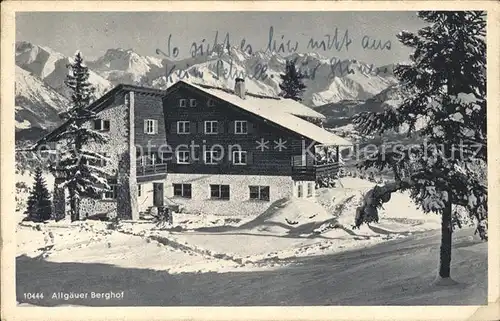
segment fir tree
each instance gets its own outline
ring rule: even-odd
[[[442,217],[439,277],[450,280],[452,237],[452,207],[462,207],[481,227],[487,218],[486,147],[486,71],[485,12],[468,11],[454,12],[418,12],[417,15],[429,24],[416,33],[402,32],[397,37],[404,45],[413,49],[409,64],[400,65],[394,70],[401,83],[405,98],[399,109],[388,108],[379,113],[363,113],[356,116],[354,121],[363,134],[380,133],[389,130],[403,131],[410,135],[420,137],[420,145],[401,148],[397,151],[382,149],[373,157],[358,165],[363,168],[392,169],[396,181],[376,186],[365,195],[363,204],[357,209],[355,225],[378,220],[378,208],[384,203],[390,201],[392,192],[408,190],[415,201],[427,212],[438,212]]]
[[[279,86],[282,91],[281,96],[285,98],[289,98],[297,101],[301,101],[303,92],[306,87],[303,82],[304,76],[301,72],[296,69],[295,62],[292,60],[286,60],[285,74],[280,74],[281,82]]]
[[[89,72],[83,61],[82,55],[78,51],[73,63],[68,65],[69,71],[65,83],[72,93],[72,107],[66,114],[67,121],[64,126],[64,130],[55,137],[54,141],[64,142],[65,150],[59,150],[60,156],[56,164],[51,167],[55,176],[61,178],[61,188],[67,188],[69,196],[71,221],[80,220],[80,201],[82,197],[99,198],[103,192],[109,188],[107,181],[108,173],[97,165],[106,158],[101,154],[87,149],[88,144],[103,144],[108,140],[107,135],[95,130],[89,125],[93,119],[97,118],[97,114],[87,108],[93,96],[94,89],[89,82]]]
[[[46,183],[42,175],[42,170],[39,166],[35,171],[34,180],[34,184],[31,192],[27,202],[27,208],[25,212],[27,215],[26,221],[27,220],[38,222],[46,221],[50,219],[52,214],[52,203],[50,199],[50,194],[46,186]]]

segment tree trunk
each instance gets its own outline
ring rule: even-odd
[[[79,200],[74,190],[70,189],[69,191],[70,203],[70,208],[71,222],[77,221],[80,219],[79,214]]]
[[[452,223],[451,219],[452,217],[451,194],[452,193],[448,192],[448,199],[445,203],[445,208],[443,209],[442,216],[441,229],[442,233],[441,238],[440,255],[440,259],[439,276],[442,278],[449,278],[450,276],[451,257],[452,245]]]

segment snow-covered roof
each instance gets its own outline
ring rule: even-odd
[[[254,106],[258,105],[262,107],[274,110],[278,110],[298,116],[315,118],[318,119],[327,119],[324,115],[301,103],[292,99],[287,99],[279,97],[273,97],[260,95],[247,92],[245,99],[242,99],[238,96],[233,94],[232,91],[224,88],[219,88],[202,84],[192,83],[187,83],[210,90],[216,96],[220,93],[228,94],[241,101],[237,105],[246,104]]]
[[[295,101],[288,99],[266,99],[254,97],[248,95],[243,99],[236,95],[227,91],[213,88],[209,88],[195,84],[181,81],[184,83],[208,94],[214,96],[231,104],[254,114],[283,127],[293,131],[303,136],[325,145],[353,146],[351,142],[341,137],[331,133],[324,129],[308,121],[302,119],[290,113],[290,109],[305,110],[309,108]],[[284,108],[281,104],[289,106]],[[298,105],[303,107],[296,107]]]

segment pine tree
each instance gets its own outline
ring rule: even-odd
[[[286,60],[285,74],[280,74],[281,82],[279,86],[282,91],[281,96],[285,98],[289,98],[298,101],[302,101],[302,95],[306,87],[303,82],[304,76],[301,72],[296,69],[295,62],[292,60]]]
[[[50,219],[52,214],[52,203],[50,198],[50,194],[46,186],[46,183],[42,175],[42,170],[39,166],[35,171],[33,188],[27,201],[27,208],[25,212],[27,215],[26,221],[27,220],[38,222],[46,221]]]
[[[378,221],[378,208],[384,203],[390,201],[392,192],[407,190],[415,201],[425,212],[436,212],[442,216],[439,278],[450,280],[451,251],[452,247],[452,207],[462,207],[481,226],[487,218],[487,195],[486,172],[487,153],[486,112],[486,74],[485,13],[480,11],[434,12],[419,12],[418,16],[429,24],[415,33],[403,32],[398,35],[400,42],[414,50],[410,57],[411,63],[400,65],[394,70],[401,83],[405,98],[399,109],[389,108],[379,113],[366,112],[356,116],[354,122],[363,134],[380,133],[390,130],[400,131],[421,138],[418,146],[401,147],[398,151],[382,149],[372,157],[358,165],[363,168],[392,169],[396,181],[376,186],[365,195],[363,204],[357,209],[355,223],[358,228],[363,222]]]
[[[108,139],[107,135],[95,130],[89,125],[92,120],[97,118],[97,114],[87,108],[93,97],[94,89],[89,82],[89,72],[83,61],[82,55],[78,51],[73,63],[68,65],[69,71],[65,83],[72,92],[72,107],[66,114],[67,120],[63,131],[54,138],[55,141],[64,142],[65,150],[60,149],[60,156],[56,164],[51,167],[55,176],[61,178],[61,188],[67,188],[69,196],[71,221],[80,220],[80,201],[82,197],[99,198],[102,192],[110,188],[107,182],[108,173],[97,165],[106,158],[101,154],[87,149],[88,144],[104,144]]]

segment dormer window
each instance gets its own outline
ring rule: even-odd
[[[98,131],[105,132],[109,131],[110,129],[110,120],[96,119],[94,121],[94,129]]]
[[[179,107],[187,107],[187,99],[179,99]]]
[[[190,107],[196,107],[197,105],[197,100],[195,99],[190,99]]]
[[[214,107],[215,105],[215,101],[212,99],[208,99],[207,104],[208,107]]]

